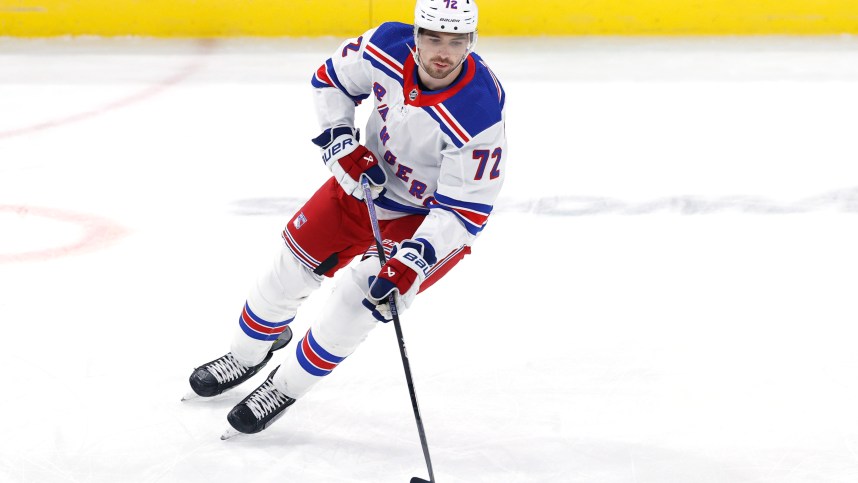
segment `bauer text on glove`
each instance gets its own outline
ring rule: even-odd
[[[384,302],[393,291],[397,292],[406,308],[410,305],[419,290],[420,285],[428,275],[430,267],[437,261],[433,247],[426,240],[418,239],[416,240],[406,240],[396,246],[391,253],[391,258],[386,262],[370,285],[367,298],[377,304]]]
[[[359,199],[364,199],[363,191],[360,181],[361,174],[365,174],[371,184],[374,198],[380,194],[386,181],[386,175],[374,154],[358,142],[357,131],[350,127],[342,126],[328,129],[312,140],[315,144],[321,148],[323,161],[333,174],[335,178],[345,192]]]

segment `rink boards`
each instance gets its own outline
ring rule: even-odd
[[[146,0],[0,0],[0,36],[40,37],[45,36],[76,35],[181,37],[282,36],[346,36],[355,35],[382,21],[391,20],[410,21],[413,17],[413,0]],[[526,2],[510,0],[479,0],[481,14],[480,33],[488,35],[744,35],[765,34],[826,35],[858,32],[858,2],[851,0],[602,0],[533,0]]]

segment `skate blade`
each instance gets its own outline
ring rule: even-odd
[[[224,441],[232,439],[240,436],[245,434],[238,431],[231,427],[230,427],[221,435],[220,439]]]
[[[191,390],[181,398],[181,402],[187,402],[189,401],[194,402],[198,401],[202,402],[217,401],[228,399],[234,395],[230,390],[223,391],[223,393],[212,396],[205,397],[197,394],[192,390]]]

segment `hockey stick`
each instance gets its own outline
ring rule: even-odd
[[[393,292],[391,292],[388,300],[397,337],[399,341],[399,348],[411,400],[413,410],[424,455],[429,475],[429,481],[416,477],[411,478],[410,483],[435,483],[433,471],[426,437],[419,408],[403,335]],[[380,262],[382,266],[386,263],[386,257],[383,246],[381,234],[373,200],[370,185],[366,175],[361,175],[360,179],[364,194],[364,199],[368,210]]]

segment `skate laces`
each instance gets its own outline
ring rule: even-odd
[[[269,378],[252,394],[246,404],[258,420],[260,420],[272,412],[290,398],[274,387],[273,380]]]
[[[238,362],[230,352],[224,356],[214,361],[208,365],[207,369],[213,374],[220,384],[234,380],[242,376],[249,368]]]

